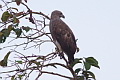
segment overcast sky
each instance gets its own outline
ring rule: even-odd
[[[30,8],[34,11],[40,11],[46,14],[50,15],[53,10],[58,10],[62,11],[66,18],[64,19],[63,19],[69,26],[72,30],[75,35],[76,38],[78,39],[77,44],[80,49],[80,52],[75,54],[75,57],[88,57],[92,56],[98,60],[101,69],[92,68],[92,70],[91,71],[95,73],[97,80],[120,80],[120,57],[120,0],[56,0],[58,1],[54,0],[28,0],[28,4]],[[52,78],[48,80],[52,80],[53,79],[55,80],[55,78]],[[42,78],[45,80],[47,80],[48,79],[44,79],[45,77]],[[57,80],[61,80],[61,79],[58,78]],[[62,79],[62,80],[66,80],[67,79]],[[63,71],[63,73],[67,73],[65,72]]]

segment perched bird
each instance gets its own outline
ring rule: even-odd
[[[52,12],[51,15],[49,26],[51,35],[53,39],[53,40],[57,46],[60,52],[64,52],[68,57],[69,64],[73,63],[74,59],[74,55],[76,51],[77,48],[76,43],[75,37],[72,31],[65,22],[64,22],[59,18],[65,18],[65,17],[61,11],[56,10]]]

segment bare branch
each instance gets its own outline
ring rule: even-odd
[[[70,80],[74,78],[66,76],[60,74],[51,72],[43,71],[41,72],[44,73],[55,75],[66,78],[70,79]]]

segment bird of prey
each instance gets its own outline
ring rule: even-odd
[[[74,55],[76,51],[77,48],[76,43],[75,37],[72,31],[65,22],[64,22],[59,18],[65,18],[65,17],[61,11],[56,10],[52,12],[51,15],[50,23],[49,24],[50,32],[54,42],[57,46],[60,52],[64,52],[68,57],[68,60],[69,64],[73,63],[74,59]]]

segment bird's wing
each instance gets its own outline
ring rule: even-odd
[[[60,19],[56,19],[58,20],[54,20],[50,22],[50,24],[51,30],[50,28],[51,34],[54,40],[58,40],[57,41],[60,45],[63,51],[69,56],[70,55],[74,55],[75,52],[77,47],[76,48],[76,43],[74,35],[70,28]]]

